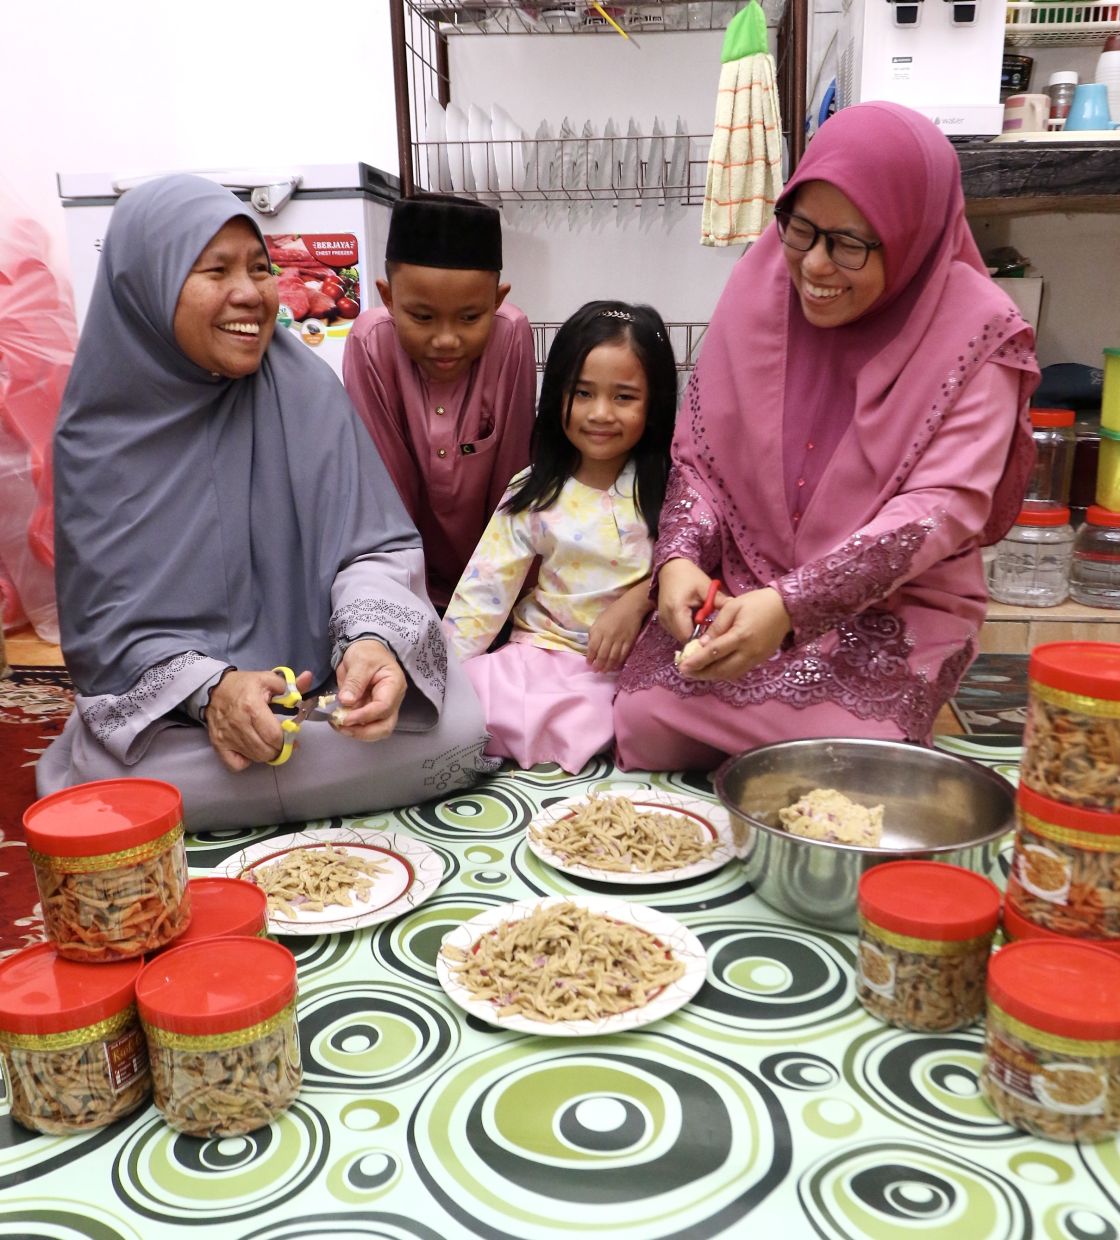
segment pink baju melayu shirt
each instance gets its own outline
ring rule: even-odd
[[[498,309],[485,351],[464,376],[446,384],[429,379],[401,348],[393,320],[383,307],[360,314],[347,339],[342,372],[347,391],[375,443],[403,502],[421,534],[426,563],[428,591],[435,606],[445,607],[511,477],[527,464],[535,411],[536,377],[532,332],[524,313],[507,303]]]

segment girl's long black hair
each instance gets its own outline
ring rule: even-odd
[[[650,306],[602,300],[586,303],[561,326],[548,353],[532,439],[530,474],[503,506],[508,512],[539,511],[551,506],[578,465],[580,453],[565,435],[575,388],[588,354],[600,345],[626,343],[631,347],[647,376],[648,398],[644,433],[630,454],[636,465],[636,504],[652,536],[656,539],[668,474],[677,402],[677,375],[674,355],[662,317]]]

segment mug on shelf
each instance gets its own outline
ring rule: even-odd
[[[1005,100],[1002,126],[1003,132],[1034,132],[1046,130],[1051,101],[1048,95],[1040,93],[1013,94]]]
[[[1120,121],[1111,121],[1110,115],[1106,83],[1082,83],[1076,87],[1064,129],[1068,131],[1101,131],[1120,127]]]

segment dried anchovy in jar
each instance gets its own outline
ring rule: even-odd
[[[151,1057],[154,1102],[170,1126],[189,1135],[205,1137],[241,1135],[262,1127],[282,1113],[297,1096],[303,1079],[294,1002],[257,1028],[232,1034],[183,1036],[145,1025]]]
[[[984,1005],[986,970],[992,935],[986,934],[964,941],[934,941],[910,940],[905,947],[900,946],[900,936],[881,931],[861,917],[856,994],[867,1011],[887,1023],[913,1031],[946,1031],[966,1027],[982,1013]]]
[[[1065,805],[1042,797],[1022,786],[1018,794],[1018,828],[1007,888],[1007,906],[1032,924],[1057,933],[1094,939],[1120,939],[1120,816]]]
[[[4,1033],[0,1036],[0,1049],[6,1062],[12,1118],[26,1127],[47,1134],[73,1133],[104,1126],[132,1112],[147,1101],[151,1088],[147,1049],[135,1007],[90,1027],[63,1034],[40,1035]]]
[[[1081,808],[1120,812],[1120,703],[1081,697],[1032,682],[1027,710],[1021,778],[1025,785],[1043,796]]]
[[[1120,1131],[1120,1047],[1111,1047],[1112,1053],[1102,1053],[1099,1044],[1050,1037],[1009,1016],[991,1003],[987,1014],[985,1058],[980,1080],[981,1091],[1003,1121],[1037,1137],[1066,1142],[1090,1142],[1106,1139]]]
[[[132,959],[169,942],[185,929],[191,917],[183,829],[180,825],[149,846],[135,850],[139,855],[125,864],[106,867],[100,857],[57,857],[31,852],[47,932],[64,958],[96,962]]]

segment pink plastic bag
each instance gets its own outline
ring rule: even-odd
[[[57,279],[50,265],[50,235],[9,196],[0,194],[0,584],[4,628],[13,628],[29,620],[42,640],[58,642],[58,630],[53,577],[53,546],[51,438],[76,345],[77,336],[69,282]]]

